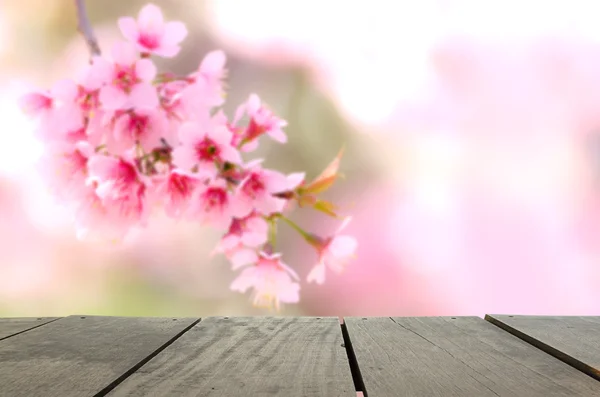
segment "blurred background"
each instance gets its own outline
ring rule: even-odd
[[[426,0],[417,1],[265,0],[242,1],[156,0],[168,19],[182,20],[191,31],[178,58],[159,62],[159,68],[185,74],[195,69],[206,52],[220,48],[228,54],[229,83],[228,114],[253,91],[289,122],[289,144],[282,146],[265,139],[259,153],[267,158],[266,164],[286,172],[305,171],[312,178],[333,158],[343,144],[347,147],[341,170],[347,176],[325,195],[355,217],[347,230],[359,240],[358,256],[342,275],[329,274],[323,286],[302,284],[300,304],[286,306],[281,315],[482,315],[486,313],[600,315],[600,28],[597,22],[600,9],[598,1]],[[269,314],[252,306],[248,297],[227,289],[235,275],[221,257],[208,258],[220,235],[195,225],[159,217],[121,246],[107,246],[77,241],[71,216],[49,194],[35,167],[42,148],[32,135],[34,125],[19,112],[12,83],[18,81],[46,88],[59,78],[72,77],[88,60],[87,48],[77,32],[72,0],[0,0],[0,316],[51,316],[85,314],[165,316],[258,315]],[[105,54],[120,36],[116,22],[118,16],[135,16],[146,1],[88,0],[88,13]],[[304,279],[317,258],[304,242],[282,225],[280,242],[287,261]],[[337,224],[305,210],[292,217],[306,228],[328,234]]]

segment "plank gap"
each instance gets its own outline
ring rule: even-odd
[[[0,337],[0,341],[13,337],[32,330],[43,326],[49,324],[62,318],[63,317],[58,317],[31,327],[6,336],[4,337]]]
[[[548,354],[552,356],[589,376],[598,381],[600,381],[600,374],[596,369],[573,357],[533,337],[528,335],[521,331],[487,314],[486,313],[484,319],[494,325],[513,335]]]
[[[101,397],[105,396],[115,388],[127,378],[134,373],[149,361],[160,353],[184,334],[201,321],[201,318],[195,321],[172,338],[153,352],[147,356],[103,389],[93,397]]]
[[[340,325],[342,332],[344,343],[345,348],[347,355],[351,373],[357,395],[358,396],[368,397],[368,395],[354,350],[352,344],[347,327],[342,317],[340,317]]]

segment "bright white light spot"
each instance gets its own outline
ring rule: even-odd
[[[30,120],[21,111],[17,103],[15,98],[9,95],[0,96],[0,119],[2,123],[0,139],[0,173],[7,174],[14,177],[21,177],[29,171],[42,154],[42,145],[34,136],[35,123]]]
[[[26,192],[26,201],[24,205],[32,223],[43,229],[54,230],[58,225],[62,225],[69,221],[66,210],[60,207],[49,194],[46,187],[45,181],[41,179],[36,166],[43,152],[43,144],[34,135],[36,123],[23,114],[17,103],[15,93],[7,89],[2,90],[9,93],[0,97],[0,120],[2,120],[2,128],[0,132],[0,174],[15,180]]]

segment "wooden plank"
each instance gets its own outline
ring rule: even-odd
[[[138,370],[112,391],[108,396],[225,396],[229,397],[274,395],[281,396],[356,396],[338,318],[266,317],[243,318],[211,317],[203,320],[184,335]]]
[[[42,318],[28,317],[26,318],[0,318],[0,341],[2,340],[38,327],[58,319],[57,317],[50,317]]]
[[[103,317],[90,316],[70,316],[7,339],[0,343],[0,396],[20,397],[43,396],[47,397],[92,396],[108,390],[140,366],[156,352],[198,321],[194,319]]]
[[[522,316],[500,315],[486,315],[485,319],[544,351],[600,381],[600,317],[562,316]]]
[[[504,396],[542,397],[555,396],[600,396],[600,383],[560,361],[478,317],[424,317],[418,318],[346,318],[345,322],[351,343],[350,347],[354,352],[368,397],[387,396]]]

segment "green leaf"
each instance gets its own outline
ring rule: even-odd
[[[324,192],[331,187],[337,178],[339,174],[338,173],[340,163],[344,152],[343,146],[334,159],[325,169],[325,170],[308,185],[302,187],[303,192],[312,194]]]
[[[316,200],[318,201],[314,204],[313,208],[326,214],[335,218],[339,218],[335,211],[337,209],[335,205],[333,203],[323,200]]]

